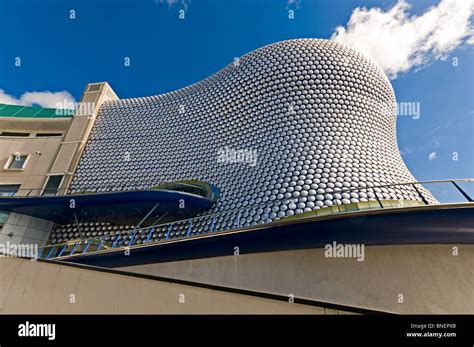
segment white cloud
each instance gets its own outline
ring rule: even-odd
[[[296,7],[296,9],[299,9],[301,5],[301,0],[287,0],[287,4],[286,9],[290,8],[291,7]]]
[[[52,92],[48,91],[40,92],[25,92],[20,98],[16,98],[13,96],[8,94],[2,89],[0,89],[0,103],[22,105],[28,106],[37,105],[48,108],[67,108],[70,104],[75,102],[74,98],[68,91]]]
[[[442,0],[435,6],[429,8],[420,16],[410,15],[408,11],[411,5],[403,0],[399,0],[394,6],[385,11],[380,8],[356,8],[353,12],[346,28],[342,26],[337,27],[331,38],[347,45],[365,54],[374,60],[386,73],[390,78],[394,79],[400,74],[408,71],[413,68],[421,68],[432,60],[445,60],[454,49],[463,44],[474,45],[474,30],[471,24],[471,17],[474,13],[474,0]]]
[[[405,148],[400,149],[400,153],[402,156],[406,156],[412,154],[413,152],[413,148],[408,146],[403,147]]]
[[[191,1],[189,0],[159,0],[160,3],[166,3],[170,9],[176,5],[180,6],[181,7],[186,11],[188,11],[188,8]],[[157,2],[157,0],[154,1]]]
[[[437,159],[437,153],[435,152],[433,152],[429,154],[428,158],[430,161],[433,160]]]

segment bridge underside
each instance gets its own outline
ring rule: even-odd
[[[80,220],[106,222],[120,224],[135,224],[142,220],[142,224],[147,225],[146,220],[151,221],[161,217],[166,216],[172,220],[194,215],[208,209],[213,205],[213,201],[207,198],[182,192],[163,190],[145,190],[141,191],[128,191],[104,193],[25,197],[0,197],[0,211],[12,212],[46,220],[61,224],[74,223]],[[186,208],[180,208],[180,201],[186,201]]]

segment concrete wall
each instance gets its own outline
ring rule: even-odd
[[[21,184],[20,190],[17,195],[25,195],[29,192],[28,189],[36,189],[29,194],[33,196],[38,195],[45,182],[46,176],[50,169],[55,159],[63,137],[1,137],[0,139],[0,184]],[[14,122],[5,118],[0,118],[0,128],[3,131],[19,131],[34,134],[40,132],[54,132],[65,134],[71,122],[71,118],[55,119],[25,119]],[[6,170],[4,167],[9,157],[15,153],[26,154],[30,155],[27,164],[23,170]]]
[[[276,313],[304,313],[308,314],[343,313],[339,311],[232,293],[166,282],[95,271],[85,269],[14,258],[0,258],[0,313],[99,313]]]
[[[58,152],[57,157],[51,168],[51,174],[64,174],[64,178],[59,188],[66,192],[69,186],[83,152],[91,131],[95,123],[101,105],[106,101],[113,100],[118,100],[117,96],[106,81],[101,83],[91,83],[87,85],[81,98],[80,103],[77,108],[72,122],[68,132],[65,137]]]
[[[303,298],[382,311],[405,313],[474,313],[474,245],[402,245],[400,246],[375,246],[365,247],[365,261],[358,261],[353,258],[329,258],[324,255],[324,249],[315,249],[233,255],[234,250],[229,250],[230,256],[125,267],[121,270],[243,289],[285,295],[292,293],[298,298]],[[458,247],[459,255],[453,255],[453,247]],[[403,294],[403,302],[399,303],[399,294]]]
[[[0,185],[14,184],[20,185],[20,189],[17,193],[18,196],[36,196],[40,194],[48,173],[57,155],[62,141],[69,128],[72,120],[68,118],[49,119],[35,118],[2,118],[0,120],[0,130],[5,131],[30,133],[30,137],[0,137]],[[37,244],[41,246],[45,244],[54,223],[29,216],[11,213],[3,226],[0,226],[0,244],[12,243],[17,244]],[[18,170],[9,170],[4,168],[10,156],[17,153],[30,155],[24,169]],[[62,133],[64,136],[52,137],[34,137],[38,133]]]
[[[5,131],[31,133],[30,137],[0,137],[0,185],[7,184],[16,184],[21,186],[17,196],[33,196],[40,195],[48,175],[64,175],[58,194],[63,194],[67,191],[71,179],[82,153],[85,143],[94,124],[100,106],[105,101],[118,98],[107,83],[95,83],[87,86],[81,100],[81,104],[76,110],[74,117],[54,118],[26,118],[0,117],[0,130]],[[53,223],[37,218],[11,213],[4,225],[0,227],[0,244],[10,243],[35,244],[42,246],[47,243],[50,234],[53,227]],[[24,169],[18,170],[8,170],[4,168],[11,155],[17,153],[30,155]],[[35,133],[62,133],[64,136],[54,137],[35,137]]]
[[[36,244],[40,247],[45,245],[48,239],[49,235],[54,223],[41,219],[25,215],[15,213],[11,213],[7,221],[0,230],[0,244],[5,244],[8,242],[11,244]]]

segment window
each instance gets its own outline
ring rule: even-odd
[[[54,175],[48,177],[42,193],[41,195],[43,196],[47,196],[56,195],[57,193],[63,178],[63,175]]]
[[[61,133],[38,133],[37,132],[36,137],[59,137],[64,135]]]
[[[9,158],[4,168],[4,169],[11,170],[23,170],[25,167],[28,160],[29,156],[28,154],[24,154],[16,153],[17,154],[12,154]]]
[[[0,136],[13,137],[29,137],[30,135],[30,133],[12,132],[2,132],[1,134],[0,132]]]
[[[20,185],[0,185],[0,197],[8,197],[15,196],[20,187]],[[0,211],[0,226],[4,225],[6,222],[8,218],[9,214],[9,212],[4,212]]]
[[[0,196],[2,197],[6,197],[15,196],[18,191],[20,187],[19,183],[18,185],[0,185]]]
[[[100,91],[101,87],[101,86],[100,82],[99,84],[90,84],[87,89],[87,92],[91,92]]]

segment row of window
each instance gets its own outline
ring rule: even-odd
[[[0,132],[0,137],[30,137],[31,134],[30,133],[18,132]],[[62,137],[63,135],[63,133],[37,133],[33,135],[36,137]]]
[[[51,196],[56,195],[61,184],[63,179],[64,175],[60,174],[58,175],[54,175],[48,176],[45,184],[41,191],[41,196]],[[20,189],[21,184],[0,184],[0,197],[10,197],[15,196]],[[27,191],[22,195],[29,195],[28,192],[32,191],[41,189],[41,188],[30,187],[23,189]]]
[[[41,192],[41,196],[53,196],[57,194],[64,175],[53,175],[48,177],[46,183]],[[20,189],[21,184],[0,184],[0,197],[12,197],[16,195]],[[0,211],[0,228],[5,224],[8,218],[9,214],[10,213],[6,212]],[[29,191],[31,188],[25,188]]]
[[[12,155],[11,154],[4,167],[5,170],[24,170],[31,154],[23,154],[17,153]],[[41,195],[56,195],[58,189],[63,179],[63,175],[52,175],[47,177],[47,181]],[[17,185],[0,185],[0,190],[0,196],[5,196],[1,194],[5,189],[11,189]],[[5,187],[3,191],[1,187]],[[18,189],[14,191],[16,192]]]
[[[6,165],[4,167],[5,170],[23,170],[27,164],[30,154],[12,154],[7,161]],[[46,183],[42,190],[41,195],[46,196],[56,195],[57,193],[63,178],[63,175],[53,175],[48,177]],[[0,184],[0,197],[8,197],[15,196],[20,189],[21,184]],[[0,228],[4,225],[7,219],[8,219],[9,213],[4,212],[0,211]],[[30,187],[26,190],[35,189],[40,189],[35,187]]]
[[[14,171],[19,170],[24,170],[27,164],[31,154],[26,154],[16,153],[10,155],[4,167],[5,170],[10,170]],[[62,181],[64,175],[61,174],[57,175],[52,175],[48,176],[45,186],[43,187],[41,195],[56,195],[59,187]],[[8,193],[9,194],[12,192],[16,193],[18,191],[19,185],[0,185],[0,196],[4,196]],[[34,189],[38,190],[38,187],[30,187],[27,189]]]

